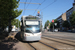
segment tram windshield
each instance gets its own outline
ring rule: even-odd
[[[30,33],[39,33],[41,31],[40,28],[40,22],[38,21],[26,21],[26,22],[25,26],[26,24],[25,28],[25,32]]]

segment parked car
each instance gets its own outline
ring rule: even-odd
[[[9,30],[8,26],[3,30],[7,32],[8,32],[8,28]]]
[[[58,32],[58,29],[54,29],[55,32]]]

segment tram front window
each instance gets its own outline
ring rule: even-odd
[[[38,33],[42,30],[40,30],[40,26],[38,25],[26,25],[26,27],[25,32],[30,33]]]

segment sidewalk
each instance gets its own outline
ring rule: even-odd
[[[8,32],[0,32],[0,43],[2,40],[4,40],[10,36],[12,35],[9,35],[9,33]],[[10,33],[11,33],[11,32]]]

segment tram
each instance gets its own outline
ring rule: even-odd
[[[37,41],[41,40],[42,32],[42,21],[40,17],[36,16],[22,16],[21,19],[21,39],[24,41]]]

